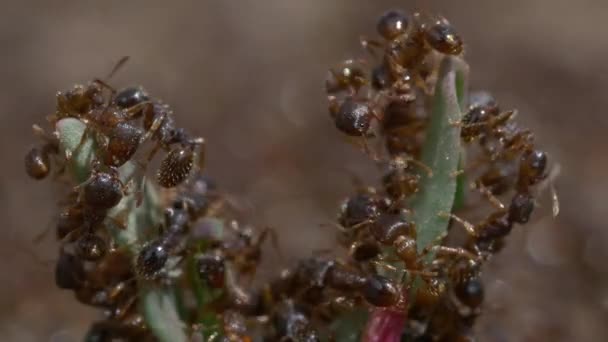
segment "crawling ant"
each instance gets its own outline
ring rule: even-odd
[[[227,260],[230,260],[239,274],[253,276],[261,260],[262,254],[261,246],[265,242],[267,238],[270,238],[273,245],[280,257],[280,253],[276,233],[272,228],[268,227],[264,229],[257,235],[252,227],[241,228],[236,221],[232,221],[227,225],[235,234],[235,238],[227,240],[222,242],[221,248]]]
[[[342,294],[360,294],[370,305],[382,307],[395,305],[400,300],[400,294],[395,284],[387,278],[374,274],[366,275],[354,269],[345,266],[332,260],[327,260],[316,258],[309,258],[300,262],[293,272],[289,274],[290,284],[287,288],[294,295],[298,294],[306,302],[312,305],[316,305],[325,298],[319,293],[326,289],[330,289]]]
[[[163,231],[161,231],[161,235],[151,242],[145,245],[139,253],[136,262],[136,268],[139,274],[145,278],[155,278],[165,265],[170,255],[174,254],[183,248],[183,239],[185,235],[189,230],[190,222],[190,217],[185,209],[180,209],[174,207],[165,209],[165,222]]]
[[[428,177],[432,177],[432,170],[424,164],[404,154],[394,156],[390,161],[388,172],[383,177],[382,181],[386,192],[395,202],[399,202],[407,198],[418,191],[418,186],[420,179],[419,175],[411,171],[410,163],[419,167],[426,171]]]

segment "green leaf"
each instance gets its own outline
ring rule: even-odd
[[[84,182],[89,176],[92,162],[94,158],[95,160],[97,145],[91,133],[84,141],[82,137],[86,128],[86,124],[75,118],[65,118],[56,123],[56,130],[59,134],[60,147],[69,159],[68,168],[71,174],[78,183]]]
[[[347,313],[343,314],[331,323],[331,330],[334,335],[336,341],[343,342],[356,342],[361,340],[362,331],[365,326],[368,319],[369,313],[367,309],[359,308]]]
[[[161,341],[188,341],[184,330],[183,324],[180,320],[176,307],[176,301],[171,291],[163,291],[159,290],[155,283],[150,286],[147,286],[140,290],[142,297],[140,304],[141,310],[145,319],[155,336]]]
[[[161,221],[160,201],[155,187],[151,182],[142,181],[133,188],[130,193],[122,198],[118,205],[111,209],[108,214],[107,225],[117,244],[129,248],[135,259],[139,250],[145,243],[145,238],[154,236],[155,229]],[[168,287],[162,288],[153,283],[148,283],[138,280],[140,301],[139,305],[146,321],[151,330],[160,341],[187,341],[183,325],[179,318],[173,291]],[[69,158],[69,170],[77,185],[87,180],[90,174],[92,161],[98,156],[97,144],[92,133],[84,139],[82,138],[86,128],[85,124],[76,118],[67,118],[59,121],[56,125],[56,129],[59,134],[60,146]],[[132,162],[128,162],[119,168],[120,179],[125,182],[132,179],[137,181],[137,168]],[[137,206],[137,192],[140,185],[144,185],[141,205]],[[116,222],[125,222],[127,227],[122,227]]]
[[[466,104],[466,94],[468,75],[468,67],[465,62],[458,58],[449,56],[444,58],[441,66],[432,104],[430,123],[423,149],[421,161],[433,169],[433,176],[422,174],[420,186],[421,191],[414,197],[412,203],[413,219],[417,227],[417,241],[419,252],[446,232],[449,220],[437,214],[444,212],[451,212],[457,187],[457,179],[455,175],[458,169],[461,154],[460,127],[452,124],[460,121]]]

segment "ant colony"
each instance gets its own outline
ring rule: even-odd
[[[418,243],[423,227],[415,220],[412,198],[425,191],[423,179],[431,179],[437,171],[420,160],[431,122],[430,104],[440,76],[440,66],[446,58],[462,59],[465,47],[461,37],[444,17],[390,10],[377,20],[377,38],[361,38],[363,57],[345,60],[329,70],[325,84],[330,118],[341,135],[362,150],[382,171],[377,186],[357,185],[341,205],[335,222],[326,226],[339,242],[335,252],[317,253],[277,272],[273,278],[253,281],[262,257],[263,245],[269,238],[280,255],[275,229],[259,229],[243,221],[232,201],[203,173],[205,140],[179,127],[173,109],[138,86],[116,89],[108,79],[128,61],[124,57],[105,79],[97,79],[58,93],[55,111],[47,117],[52,132],[34,124],[34,133],[40,141],[25,156],[25,170],[32,179],[54,178],[70,185],[61,203],[54,231],[60,246],[54,277],[59,288],[73,291],[78,302],[102,309],[105,317],[91,325],[86,339],[93,341],[156,341],[155,329],[141,311],[142,289],[177,290],[180,322],[185,335],[205,341],[340,341],[334,323],[349,312],[365,312],[379,308],[401,313],[407,318],[400,333],[404,341],[473,341],[473,327],[483,308],[484,288],[481,278],[482,265],[502,249],[513,226],[529,223],[541,184],[548,181],[548,155],[535,146],[533,132],[515,123],[516,110],[502,110],[492,95],[484,91],[471,93],[461,120],[449,124],[460,131],[460,142],[467,155],[453,176],[467,180],[464,200],[450,211],[435,214],[449,221],[448,230],[428,246]],[[67,142],[61,129],[76,123],[82,128],[77,141]],[[137,238],[124,239],[136,224]],[[146,211],[144,219],[132,213]],[[155,202],[150,200],[152,192],[158,193]],[[474,207],[478,216],[468,215]]]

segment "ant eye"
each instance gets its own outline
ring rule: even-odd
[[[142,276],[149,278],[157,274],[164,266],[169,256],[167,252],[160,243],[151,243],[143,248],[138,256],[137,261],[137,268]]]

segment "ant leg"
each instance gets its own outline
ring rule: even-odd
[[[459,217],[452,213],[443,212],[439,212],[437,216],[450,219],[452,219],[459,223],[464,227],[468,234],[469,234],[474,237],[477,237],[477,233],[473,224]]]
[[[125,110],[127,116],[124,120],[124,121],[128,121],[133,119],[137,117],[144,109],[149,107],[153,105],[151,101],[146,101],[134,105],[126,109]]]
[[[272,228],[268,227],[266,227],[260,234],[257,240],[254,244],[255,248],[259,248],[266,239],[269,236],[274,249],[281,260],[285,259],[284,258],[282,251],[278,242],[278,236],[276,232],[277,231]]]
[[[101,163],[99,160],[95,159],[92,164],[92,165],[90,173],[89,178],[83,182],[75,186],[72,190],[74,192],[79,194],[79,190],[91,182],[95,177],[99,171],[101,167]]]
[[[156,133],[165,120],[167,116],[167,113],[163,111],[162,115],[158,116],[160,117],[155,118],[147,132],[140,138],[140,142],[139,143],[141,144],[146,141],[152,136]]]
[[[438,254],[447,255],[453,255],[463,257],[472,260],[477,260],[478,256],[465,249],[461,247],[450,247],[446,246],[436,245],[437,246],[433,246],[428,250]]]
[[[497,197],[493,195],[491,191],[480,182],[473,182],[470,184],[470,188],[478,191],[487,198],[490,203],[497,209],[501,211],[505,211],[505,206]]]
[[[371,261],[371,263],[378,267],[386,268],[387,269],[394,273],[401,272],[401,271],[407,274],[411,274],[418,275],[424,278],[429,278],[436,277],[437,273],[436,272],[432,272],[420,270],[404,268],[401,269],[395,266],[381,262],[382,261]],[[394,261],[403,261],[399,259],[397,260]]]
[[[118,71],[129,61],[130,57],[131,56],[123,56],[115,65],[110,72],[105,78],[105,79],[109,79],[113,77],[114,74]]]
[[[378,55],[376,49],[382,48],[382,44],[376,40],[372,39],[368,39],[368,38],[364,36],[360,36],[359,41],[360,39],[360,43],[364,50],[368,53],[375,58],[378,58]]]
[[[424,170],[429,178],[433,177],[433,172],[431,168],[425,164],[409,156],[406,158],[407,162],[410,162],[415,165]]]
[[[193,145],[198,146],[198,151],[195,155],[196,161],[195,160],[196,166],[199,171],[203,170],[205,165],[206,147],[206,143],[204,138],[200,137],[199,138],[193,139],[188,142]]]
[[[380,158],[379,157],[370,147],[367,140],[367,137],[363,136],[358,141],[364,153],[371,157],[375,162],[380,162]]]

